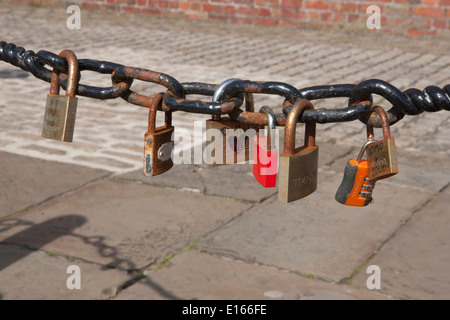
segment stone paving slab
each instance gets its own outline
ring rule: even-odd
[[[380,250],[374,258],[370,260],[368,264],[380,266],[381,275],[381,287],[380,292],[388,295],[399,296],[406,299],[436,300],[434,299],[445,300],[450,299],[450,277],[449,272],[450,258],[448,254],[450,250],[450,239],[448,228],[450,221],[448,202],[450,198],[450,189],[448,185],[444,191],[432,199],[412,216],[411,220],[398,231]],[[352,283],[356,286],[365,287],[365,274],[357,274]]]
[[[249,208],[249,204],[220,197],[204,196],[196,194],[155,187],[134,182],[103,179],[71,193],[16,215],[1,223],[0,242],[29,246],[29,247],[80,258],[85,260],[126,270],[142,268],[158,261],[177,250],[187,246],[192,242],[206,235]],[[74,226],[81,219],[86,221]]]
[[[191,250],[178,255],[168,262],[165,268],[158,270],[145,272],[146,277],[125,290],[121,291],[116,298],[117,300],[144,299],[152,300],[169,299],[201,300],[205,299],[220,300],[268,300],[272,299],[303,300],[350,300],[359,299],[370,300],[391,299],[386,295],[382,295],[372,292],[364,292],[347,286],[310,279],[302,276],[262,265],[249,263],[222,257],[215,256]]]
[[[64,163],[52,162],[34,158],[19,156],[15,154],[0,151],[0,166],[2,174],[0,176],[0,218],[11,214],[68,191],[70,191],[87,183],[105,176],[111,174],[107,171],[72,165]]]
[[[311,274],[320,278],[339,281],[351,276],[354,270],[364,263],[364,261],[410,217],[412,211],[418,208],[432,196],[431,192],[387,184],[377,190],[375,203],[363,208],[349,207],[337,203],[333,197],[343,177],[333,172],[319,171],[318,190],[308,197],[288,204],[279,203],[274,196],[261,204],[257,205],[241,216],[213,233],[198,243],[198,248],[208,252],[236,257],[250,262],[255,261],[268,265],[286,269],[306,275]]]
[[[37,251],[22,247],[0,244],[0,254],[2,258],[0,262],[0,299],[12,300],[103,300],[115,296],[121,285],[130,280],[131,276],[119,271],[106,268],[100,265],[86,262],[82,260],[59,256],[40,251]],[[79,266],[81,289],[68,289],[67,280],[74,273],[67,273],[68,267],[74,265]]]

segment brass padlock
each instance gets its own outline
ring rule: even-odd
[[[144,141],[145,139],[144,150],[144,175],[149,176],[153,176],[161,174],[167,171],[173,167],[172,154],[174,143],[172,139],[172,135],[174,131],[174,127],[172,125],[172,111],[165,112],[165,125],[156,128],[156,114],[158,107],[161,103],[164,95],[160,93],[153,98],[152,103],[149,109],[148,124],[148,130],[145,134]]]
[[[233,119],[228,116],[223,117],[219,115],[213,115],[211,119],[206,121],[206,130],[207,146],[211,143],[212,137],[217,137],[216,133],[220,132],[220,143],[217,144],[221,146],[222,155],[216,155],[216,149],[212,150],[210,156],[211,158],[207,160],[208,164],[215,166],[248,162],[250,158],[250,144],[253,137],[257,132],[261,126],[248,124]],[[222,93],[227,85],[241,79],[228,79],[219,85],[214,93],[213,102],[220,101]],[[254,110],[252,95],[246,93],[245,98],[246,111],[253,112]],[[219,131],[211,133],[211,129]],[[249,134],[251,133],[255,133],[250,138]],[[250,128],[254,130],[253,132],[249,132]],[[218,161],[214,161],[214,159],[218,159]]]
[[[59,95],[60,87],[59,75],[61,73],[55,67],[52,72],[50,93],[47,96],[46,106],[43,123],[42,137],[54,140],[68,142],[72,142],[74,130],[77,106],[77,99],[76,94],[80,75],[79,74],[78,61],[76,56],[71,50],[64,50],[58,55],[63,58],[66,58],[68,65],[68,71],[66,96]]]
[[[383,133],[383,139],[376,141],[368,146],[366,153],[367,153],[368,167],[368,176],[371,181],[375,181],[387,178],[398,173],[398,169],[396,153],[395,142],[390,133],[389,123],[387,115],[384,109],[379,106],[372,107],[371,113],[376,113],[379,115]],[[367,124],[367,135],[369,140],[374,140],[373,127]]]
[[[300,199],[309,195],[317,189],[318,167],[318,146],[315,145],[315,138],[316,122],[306,123],[305,132],[305,143],[303,147],[295,148],[295,136],[297,121],[302,111],[306,109],[314,109],[312,104],[308,100],[300,99],[293,106],[287,117],[285,126],[284,147],[284,152],[280,155],[279,176],[279,183],[278,200],[285,203],[294,201]]]

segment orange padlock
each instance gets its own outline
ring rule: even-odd
[[[375,181],[369,180],[368,176],[369,174],[369,162],[365,159],[361,159],[368,146],[377,142],[374,140],[368,140],[363,146],[357,158],[355,159],[350,159],[347,163],[344,172],[344,177],[336,193],[335,198],[337,202],[350,206],[357,206],[361,207],[367,205],[373,201],[372,195],[373,189],[375,185]]]

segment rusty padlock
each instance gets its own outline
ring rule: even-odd
[[[336,193],[335,198],[339,203],[350,206],[360,206],[358,207],[366,206],[373,201],[372,195],[375,185],[375,181],[370,180],[368,176],[369,169],[368,160],[362,158],[368,146],[376,142],[373,140],[368,140],[361,149],[357,157],[348,161],[345,167],[343,179]]]
[[[391,137],[389,123],[387,115],[384,109],[379,106],[374,106],[371,110],[371,114],[376,113],[379,115],[383,133],[383,139],[376,141],[368,146],[367,150],[368,170],[368,176],[371,181],[376,181],[390,177],[398,173],[398,169],[395,144],[394,138]],[[374,139],[373,127],[367,124],[367,135],[369,140]]]
[[[267,114],[268,124],[267,135],[262,134],[263,130],[260,130],[258,135],[255,135],[253,142],[252,172],[256,180],[264,187],[275,187],[276,183],[278,168],[278,150],[275,139],[276,117],[272,110],[266,106],[260,107],[260,112]]]
[[[159,92],[153,99],[149,109],[148,124],[148,130],[145,134],[144,141],[145,139],[144,148],[144,175],[149,176],[153,176],[161,174],[167,171],[173,167],[172,154],[174,143],[172,139],[172,135],[174,131],[174,127],[172,125],[172,111],[165,112],[165,125],[156,128],[156,115],[158,107],[161,103],[163,98],[163,94]]]
[[[54,140],[68,142],[72,142],[73,138],[77,107],[77,99],[76,94],[80,75],[79,72],[78,61],[76,56],[71,50],[64,50],[58,55],[61,57],[66,59],[68,64],[67,86],[66,95],[63,96],[59,94],[60,88],[59,73],[61,72],[54,68],[52,74],[50,92],[47,96],[46,106],[43,123],[42,137]]]
[[[220,132],[220,142],[221,150],[217,150],[222,153],[222,155],[218,154],[216,157],[216,149],[214,149],[206,156],[211,158],[207,159],[208,164],[215,166],[229,164],[248,162],[250,158],[250,141],[257,132],[261,126],[248,124],[233,119],[228,116],[223,117],[219,115],[213,115],[211,119],[206,121],[206,132],[207,146],[211,143],[212,137],[217,137],[216,133]],[[228,84],[241,79],[228,79],[219,85],[214,93],[213,102],[220,101],[223,91]],[[245,94],[245,101],[246,111],[253,112],[253,98],[251,94]],[[211,132],[211,130],[219,130],[216,132]]]
[[[295,135],[297,122],[300,115],[305,109],[314,109],[312,104],[308,100],[302,99],[298,99],[287,116],[285,127],[284,146],[284,152],[280,155],[278,200],[281,202],[291,202],[300,199],[309,195],[317,189],[318,167],[318,155],[319,147],[315,145],[315,139],[316,123],[312,122],[306,123],[305,132],[305,144],[301,147],[295,149]]]

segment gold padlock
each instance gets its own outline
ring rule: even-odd
[[[72,142],[74,130],[77,106],[77,100],[76,95],[80,75],[79,74],[78,61],[76,56],[71,50],[64,50],[58,55],[63,58],[66,58],[68,65],[68,71],[66,96],[59,95],[60,87],[59,75],[60,73],[55,67],[53,70],[51,80],[51,85],[50,92],[47,96],[46,106],[43,123],[42,137],[54,140],[68,142]]]
[[[398,169],[395,144],[394,138],[391,137],[389,123],[387,115],[384,109],[379,106],[374,106],[371,110],[371,114],[376,113],[379,115],[383,133],[383,139],[376,141],[368,146],[366,151],[368,164],[368,177],[372,182],[390,177],[398,173]],[[373,127],[367,124],[367,135],[369,140],[374,139]]]
[[[298,119],[302,111],[306,109],[314,109],[312,104],[308,100],[300,99],[294,105],[288,115],[285,126],[284,147],[284,151],[279,160],[279,182],[278,201],[288,203],[303,198],[311,194],[317,189],[318,167],[318,155],[319,147],[315,145],[315,138],[316,122],[306,123],[305,134],[305,143],[303,147],[295,148],[295,132]]]
[[[174,131],[174,127],[172,125],[172,111],[165,112],[165,125],[156,128],[156,114],[158,107],[161,103],[163,98],[163,94],[159,92],[153,99],[149,109],[148,124],[148,130],[145,134],[144,139],[144,175],[149,176],[153,176],[161,174],[167,171],[173,167],[172,154],[174,143],[172,139],[172,135]]]

